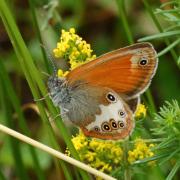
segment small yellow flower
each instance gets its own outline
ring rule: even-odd
[[[94,152],[88,152],[88,153],[84,155],[85,159],[87,159],[88,162],[90,162],[94,161],[95,157],[96,159],[97,154]]]
[[[69,32],[73,34],[75,34],[75,29],[74,28],[70,28]]]
[[[64,77],[70,72],[68,71],[63,72],[63,70],[61,69],[59,69],[58,72],[58,77]]]
[[[132,163],[137,160],[146,158],[154,156],[154,154],[151,149],[153,146],[154,148],[154,144],[147,145],[144,141],[143,139],[137,139],[135,142],[134,149],[129,151],[128,152],[128,159],[129,163]]]
[[[146,117],[147,111],[147,110],[144,104],[138,104],[137,109],[135,113],[135,116],[137,119]]]

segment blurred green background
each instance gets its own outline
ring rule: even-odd
[[[169,30],[179,31],[180,22],[180,12],[157,13],[162,3],[171,1],[163,1],[151,0],[146,1],[136,0],[117,1],[113,0],[28,0],[7,0],[7,3],[19,28],[25,42],[33,58],[37,67],[40,72],[48,72],[44,62],[35,22],[33,19],[32,9],[34,9],[37,17],[42,42],[47,48],[50,54],[54,48],[55,48],[60,36],[61,29],[68,29],[72,27],[76,28],[76,33],[85,39],[91,46],[97,56],[112,50],[129,45],[133,42],[137,42],[141,38],[160,33],[161,29],[165,32],[170,31],[166,28],[173,27]],[[47,135],[43,127],[39,120],[39,113],[36,109],[32,95],[18,62],[7,33],[1,20],[0,21],[0,60],[4,65],[12,82],[14,89],[20,101],[23,112],[26,118],[28,127],[33,135],[32,138],[38,138],[42,142],[47,142]],[[150,87],[153,100],[157,110],[163,105],[166,100],[171,101],[173,98],[180,102],[180,66],[178,61],[180,49],[180,43],[177,43],[173,49],[175,53],[174,57],[170,51],[159,57],[159,65],[155,76]],[[9,179],[18,179],[17,175],[14,171],[16,164],[13,160],[11,153],[11,147],[7,136],[0,134],[0,168],[1,170],[0,179],[3,178],[3,173]],[[54,166],[50,156],[37,150],[41,165],[45,171],[47,179],[55,179]],[[180,38],[180,33],[178,34],[164,38],[158,37],[148,41],[153,44],[158,53]],[[21,145],[21,151],[25,163],[29,168],[30,179],[37,179],[37,176],[35,175],[30,155],[26,145]],[[5,107],[4,102],[10,94],[1,93],[0,122],[4,123],[5,116],[3,108]],[[153,172],[146,177],[149,179],[159,179],[164,177],[163,172],[166,176],[166,170],[162,171],[157,168]],[[170,10],[175,4],[178,9],[180,4],[174,3],[161,8],[163,10]],[[150,11],[155,12],[156,19],[160,25],[160,28],[152,17]],[[18,120],[15,112],[13,116],[16,127],[18,130]],[[43,75],[45,84],[48,78]],[[174,15],[179,21],[172,20]],[[126,23],[123,19],[123,15],[125,15]],[[125,25],[130,26],[127,31]],[[60,137],[59,142],[64,145]],[[62,171],[59,177],[63,178]],[[146,95],[142,98],[146,101]],[[147,2],[150,8],[148,10]],[[3,91],[1,86],[0,91]]]

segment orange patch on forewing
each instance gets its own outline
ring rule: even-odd
[[[69,83],[80,79],[92,85],[96,85],[110,88],[117,92],[118,94],[122,94],[131,95],[137,94],[137,92],[141,92],[149,83],[154,73],[157,64],[157,60],[155,56],[155,52],[151,45],[147,43],[140,43],[142,44],[137,44],[124,48],[108,53],[100,57],[77,68],[68,74],[67,79]],[[138,58],[143,56],[148,57],[148,64],[141,68],[138,64]]]

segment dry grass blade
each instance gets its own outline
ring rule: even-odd
[[[66,155],[49,147],[30,138],[13,130],[1,124],[0,125],[0,131],[1,131],[20,140],[24,142],[40,149],[58,158],[67,162],[84,170],[96,176],[98,176],[104,179],[109,180],[114,180],[116,179],[112,177],[91,167],[90,167],[87,165]]]

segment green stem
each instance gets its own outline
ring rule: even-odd
[[[34,4],[34,0],[29,0],[30,8],[32,15],[35,28],[38,39],[40,43],[42,45],[44,44],[42,39],[38,23],[36,16],[36,14]],[[52,69],[50,68],[51,66],[49,64],[46,54],[45,49],[41,46],[39,47],[41,47],[41,51],[43,56],[43,58],[47,72],[50,74],[52,73]]]
[[[125,12],[125,7],[124,0],[116,0],[116,1],[118,8],[120,17],[122,21],[123,27],[125,31],[129,44],[133,44],[134,43],[133,36],[130,29],[127,18]],[[131,173],[128,161],[128,157],[129,143],[129,138],[126,140],[124,140],[123,144],[124,154],[123,152],[124,167],[125,171],[124,169],[124,179],[127,180],[131,180]]]
[[[124,4],[124,0],[119,0],[115,1],[117,2],[119,9],[119,14],[121,14],[122,20],[124,26],[123,26],[125,30],[128,40],[130,44],[134,43],[133,36],[130,30],[130,28],[128,24],[127,17],[126,19],[124,8],[125,10]],[[156,112],[156,109],[154,101],[151,93],[149,89],[145,92],[147,98],[152,110],[154,111],[152,112]],[[158,23],[157,24],[158,26]]]
[[[150,89],[149,89],[145,92],[146,98],[147,96],[148,104],[149,102],[151,112],[150,113],[152,114],[156,112],[157,112],[157,110],[153,99],[152,95],[150,91]]]
[[[22,37],[16,24],[4,0],[0,0],[0,13],[6,29],[10,38],[17,56],[20,64],[26,77],[28,83],[32,92],[34,99],[38,99],[40,98],[39,91],[39,89],[43,96],[47,95],[47,91],[45,86],[43,82],[39,72],[36,67]],[[74,157],[79,160],[80,160],[79,156],[73,145],[71,141],[71,137],[66,129],[66,128],[60,117],[58,117],[56,122],[60,132],[70,151],[73,157]],[[40,111],[40,114],[45,123],[49,123],[48,118],[46,114],[45,109],[42,103],[43,102],[37,102],[37,105]],[[58,113],[56,109],[49,98],[48,97],[45,101],[52,116],[55,117]],[[89,176],[84,171],[80,170],[79,171],[83,179],[89,179]],[[62,163],[64,162],[60,161],[62,165]]]
[[[176,163],[167,177],[166,180],[172,180],[176,173],[180,167],[180,161],[177,161]]]
[[[164,49],[160,52],[159,52],[157,57],[159,57],[165,54],[170,51],[170,50],[176,46],[180,43],[180,38],[178,38],[178,39]]]
[[[131,180],[131,173],[130,166],[128,162],[128,158],[129,144],[129,138],[125,140],[124,139],[123,146],[123,152],[124,156],[123,154],[124,167],[125,171],[124,169],[124,180]]]
[[[2,180],[6,180],[6,179],[4,175],[1,170],[0,168],[0,179]]]
[[[154,13],[153,12],[153,11],[147,0],[143,0],[143,2],[148,12],[153,20],[153,21],[158,29],[160,31],[158,32],[163,32],[163,28],[161,26]],[[179,69],[180,69],[180,66],[177,61],[178,57],[174,49],[171,49],[170,51],[174,61],[175,61],[176,64]],[[165,38],[164,39],[165,43],[167,46],[171,44],[170,43],[169,39]]]
[[[125,1],[123,0],[116,0],[116,1],[118,8],[119,12],[118,10],[121,19],[122,21],[123,27],[126,33],[126,34],[129,44],[133,44],[134,42],[132,34],[127,20],[125,10],[125,3],[124,5]]]
[[[118,7],[120,16],[122,20],[123,26],[126,33],[127,38],[129,43],[130,44],[134,43],[133,36],[128,23],[127,17],[125,13],[125,6],[124,2],[126,1],[122,0],[116,0]],[[153,110],[157,109],[155,108],[155,104],[151,94],[150,90],[146,90],[148,91],[145,93],[147,97],[147,98],[152,110],[154,111],[152,112],[156,112]]]
[[[15,93],[13,86],[11,83],[10,78],[9,78],[5,68],[2,62],[2,59],[0,59],[0,66],[1,72],[0,70],[0,75],[4,83],[7,94],[10,94],[10,96],[8,96],[15,110],[18,115],[19,123],[20,127],[25,135],[31,136],[31,134],[29,130],[25,121],[25,119],[21,109],[19,100]],[[34,148],[32,146],[28,146],[31,154],[35,169],[36,173],[38,177],[38,179],[42,180],[45,179],[43,172],[40,166],[39,159],[38,161],[37,155]]]
[[[161,142],[167,139],[165,138],[159,138],[157,139],[144,139],[142,140],[146,143],[154,143]],[[133,144],[137,141],[130,141],[131,144]]]
[[[10,137],[10,143],[12,154],[13,157],[15,170],[17,174],[18,178],[18,179],[23,180],[29,180],[28,174],[25,168],[24,161],[23,163],[22,155],[19,143],[16,139]],[[14,122],[11,120],[13,119],[12,112],[12,108],[9,102],[9,101],[5,87],[4,82],[2,78],[3,77],[0,77],[1,91],[2,95],[3,94],[2,98],[3,104],[4,110],[3,108],[5,115],[6,119],[5,119],[9,127],[14,128]]]
[[[171,31],[163,32],[152,35],[142,38],[141,38],[138,40],[139,42],[144,41],[155,40],[153,39],[163,38],[170,37],[176,35],[180,35],[180,30],[173,30],[175,31]]]

